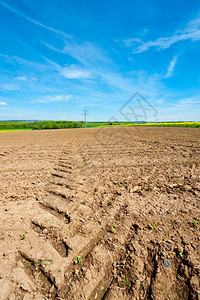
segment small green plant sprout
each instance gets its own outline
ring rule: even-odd
[[[70,234],[70,230],[67,234],[68,237]]]
[[[33,249],[33,245],[31,245],[31,249]]]
[[[179,252],[180,257],[183,258],[183,253],[181,252]]]
[[[26,268],[28,266],[33,265],[42,266],[40,265],[44,264],[48,265],[53,264],[53,261],[49,259],[45,259],[43,260],[36,260],[28,261],[28,263],[23,267]]]
[[[70,154],[72,151],[73,150],[69,150]]]
[[[154,225],[149,224],[149,227],[152,229],[150,230],[154,230],[156,223],[152,224]]]
[[[199,221],[194,218],[193,221],[194,226],[197,227],[198,222]]]
[[[82,261],[82,260],[81,256],[77,256],[77,259],[73,262],[76,264],[77,264]]]
[[[128,280],[128,277],[127,279],[123,279],[123,283],[124,282],[126,286],[131,287],[131,285]]]
[[[25,231],[21,238],[21,240],[24,240],[26,237],[26,233],[28,232]]]
[[[51,236],[47,235],[47,239],[50,239],[50,237]]]
[[[35,260],[34,259],[34,263],[35,263],[39,266],[43,264],[49,265],[54,263],[53,262],[53,261],[49,259],[45,259],[43,260],[39,260],[41,261]]]
[[[111,225],[111,229],[113,233],[116,233],[116,231],[113,225]]]

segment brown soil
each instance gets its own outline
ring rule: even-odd
[[[105,128],[18,132],[0,132],[0,139],[0,201],[0,299],[78,299],[102,299],[107,300],[122,299],[172,299],[200,299],[200,220],[200,208],[200,130],[191,128]]]

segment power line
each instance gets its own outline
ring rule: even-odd
[[[87,111],[86,106],[84,110],[83,109],[84,121],[84,126],[86,129],[87,125],[86,120],[88,113],[88,109]]]

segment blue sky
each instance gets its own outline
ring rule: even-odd
[[[135,121],[139,120],[156,121],[200,120],[200,0],[170,0],[166,1],[152,0],[97,1],[65,0],[0,0],[0,120],[14,119],[77,120],[83,119],[82,113],[85,105],[89,111],[88,121],[128,120]]]

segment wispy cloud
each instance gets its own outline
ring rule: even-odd
[[[77,107],[87,107],[85,108],[90,107],[103,107],[104,109],[105,105],[102,105],[94,103],[92,103],[85,105],[86,104],[82,104]]]
[[[3,120],[11,120],[16,119],[14,120],[18,119],[21,120],[27,118],[27,115],[26,114],[18,113],[0,113],[0,118]]]
[[[100,63],[98,62],[104,63],[108,63],[112,61],[103,53],[103,50],[96,46],[92,43],[90,42],[86,42],[79,44],[75,42],[67,42],[63,50],[64,54],[68,54],[73,57],[79,61],[84,64],[87,63],[87,64],[92,63]]]
[[[178,56],[176,56],[178,55],[174,56],[170,63],[166,74],[165,77],[168,78],[173,76],[173,71],[174,73],[175,66],[177,62]]]
[[[76,43],[67,43],[63,49],[57,49],[47,44],[42,43],[47,47],[55,51],[72,56],[73,58],[77,60],[77,65],[72,65],[69,67],[62,67],[53,62],[50,63],[57,69],[59,74],[68,79],[94,79],[93,83],[90,80],[89,84],[94,84],[96,90],[106,88],[107,93],[104,100],[101,94],[101,101],[111,101],[115,102],[130,96],[133,92],[142,90],[145,95],[150,95],[150,97],[157,97],[161,89],[160,77],[156,74],[147,74],[147,72],[138,71],[132,72],[126,74],[119,71],[119,70],[111,59],[105,55],[103,51],[90,42],[80,44]],[[89,86],[79,86],[79,91],[88,88],[87,97],[92,94],[91,85]],[[83,95],[84,99],[85,95]]]
[[[178,30],[174,32],[171,36],[165,37],[160,37],[153,41],[144,42],[139,38],[131,38],[124,40],[123,39],[123,43],[126,47],[130,47],[133,48],[133,52],[136,53],[141,53],[148,50],[149,48],[154,47],[155,47],[157,51],[166,49],[170,47],[172,45],[178,42],[186,40],[191,40],[192,42],[199,41],[200,39],[200,17],[197,18],[192,20],[188,23],[184,29]]]
[[[9,105],[5,102],[0,102],[0,106],[6,106]]]
[[[55,51],[63,54],[67,54],[74,58],[78,61],[84,65],[88,65],[100,63],[110,63],[112,62],[110,58],[106,56],[106,55],[102,49],[98,46],[90,42],[77,43],[77,42],[70,40],[72,41],[68,42],[65,41],[65,45],[63,49],[58,49],[47,43],[43,42],[41,43],[44,45],[48,48]]]
[[[26,81],[27,79],[27,77],[25,76],[18,76],[14,79],[17,80],[22,81]]]
[[[82,68],[78,66],[72,65],[71,66],[62,68],[60,72],[60,74],[64,76],[65,78],[72,79],[84,79],[91,78],[92,76],[91,72],[88,70]]]
[[[49,72],[49,65],[47,64],[42,63],[35,61],[29,60],[16,56],[9,55],[5,54],[0,54],[0,58],[1,57],[6,60],[9,64],[11,64],[15,66],[21,66],[23,71],[24,71],[24,68],[30,69],[32,72],[32,70],[40,72],[40,73],[44,71],[47,72]]]
[[[73,95],[57,95],[53,96],[51,95],[47,95],[44,99],[40,99],[30,102],[33,103],[46,103],[61,102],[61,101],[64,102],[68,102],[69,100],[72,96]]]
[[[168,103],[166,101],[165,104],[159,107],[159,120],[164,121],[169,121],[167,120],[175,121],[179,121],[183,120],[188,121],[200,121],[199,117],[200,115],[200,108],[199,110],[200,104],[199,106],[200,100],[200,95],[198,94],[193,95],[195,96],[189,97],[179,98],[179,100],[172,102]]]
[[[5,84],[1,86],[2,89],[6,91],[13,91],[20,90],[20,86],[16,84]]]
[[[66,38],[70,38],[71,40],[72,36],[68,34],[66,34],[66,33],[55,29],[51,27],[45,25],[45,24],[38,22],[38,21],[31,18],[27,16],[18,10],[4,2],[5,1],[0,1],[0,5],[4,6],[6,8],[12,12],[18,15],[24,19],[32,23],[48,30],[62,36]]]
[[[134,91],[142,91],[145,95],[150,95],[150,97],[157,96],[160,92],[162,84],[160,80],[160,76],[156,74],[149,74],[140,70],[127,73],[121,72],[114,62],[101,49],[91,42],[86,42],[78,44],[78,42],[74,42],[66,43],[63,49],[57,49],[50,45],[43,42],[44,45],[54,51],[71,56],[77,61],[77,65],[66,66],[62,67],[51,61],[52,64],[57,70],[59,74],[68,79],[95,79],[88,82],[95,85],[95,90],[100,89],[101,91],[105,88],[108,93],[105,101],[111,101],[111,93],[115,99],[123,99],[125,93],[128,98]],[[90,84],[88,94],[91,94],[91,85]],[[79,91],[84,88],[79,86]]]
[[[200,104],[200,94],[196,94],[198,95],[193,95],[192,97],[182,98],[184,99],[180,99],[176,102],[180,105],[195,104]]]

